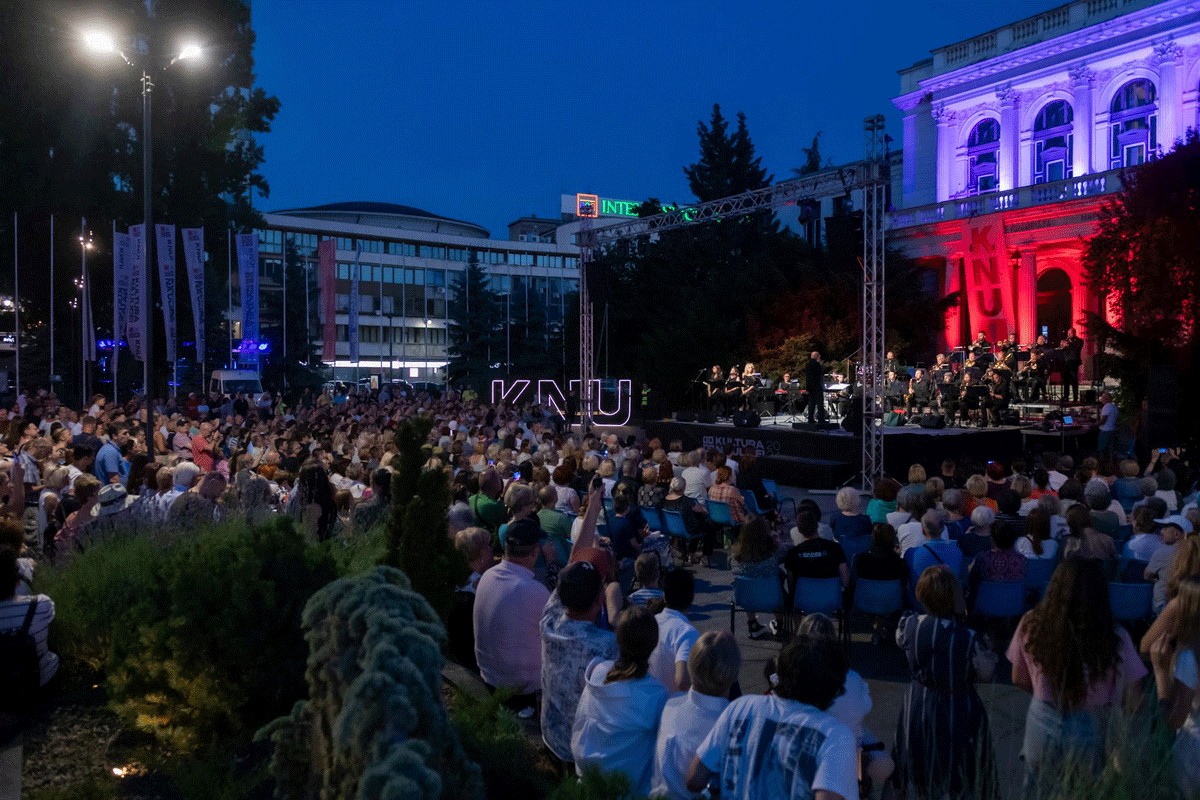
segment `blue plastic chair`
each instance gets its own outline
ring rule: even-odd
[[[1147,583],[1144,574],[1149,562],[1132,558],[1123,556],[1120,560],[1118,571],[1118,581],[1125,583]]]
[[[1025,609],[1025,581],[1015,582],[982,581],[979,585],[975,596],[974,613],[979,616],[1008,620],[1021,616]]]
[[[1029,595],[1038,599],[1042,597],[1057,566],[1057,559],[1049,558],[1030,558],[1026,557],[1025,586]]]
[[[735,613],[740,608],[743,612],[762,613],[772,613],[784,608],[785,600],[780,580],[773,576],[761,578],[735,577],[732,586],[732,596],[730,604],[730,617],[731,633],[735,633]]]
[[[782,514],[782,504],[786,502],[792,504],[792,519],[796,517],[797,505],[794,499],[790,498],[780,498],[778,491],[778,486],[776,481],[772,479],[763,478],[762,481],[764,488],[767,492],[775,501],[776,507]]]
[[[651,531],[666,532],[666,527],[659,509],[651,506],[640,506],[640,509]]]
[[[760,517],[763,513],[757,502],[756,498],[752,491],[742,489],[739,493],[742,495],[745,507],[749,512]]]
[[[729,505],[726,503],[709,499],[707,504],[709,519],[720,526],[723,540],[726,533],[732,530],[736,525],[733,519]]]
[[[661,513],[665,526],[667,535],[671,538],[683,539],[683,547],[686,553],[691,542],[701,539],[700,535],[692,535],[688,531],[681,512],[663,509]]]
[[[843,590],[840,578],[797,578],[791,608],[804,614],[817,613],[827,614],[836,618],[839,624],[839,634],[845,647],[849,645],[849,631],[845,620]]]
[[[1121,622],[1130,622],[1148,619],[1152,616],[1153,584],[1149,583],[1135,583],[1113,582],[1109,584],[1110,603],[1114,618]]]
[[[903,593],[901,580],[882,581],[865,579],[856,579],[853,595],[853,608],[870,616],[883,617],[899,612],[903,606]]]
[[[858,555],[865,552],[870,549],[872,541],[872,536],[856,536],[843,539],[840,543],[850,569],[853,570],[854,561]]]

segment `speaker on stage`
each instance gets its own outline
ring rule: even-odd
[[[686,410],[681,410],[676,413],[675,417],[677,422],[689,423],[696,421],[696,416],[694,412]]]
[[[742,428],[754,428],[760,426],[760,419],[758,415],[751,411],[737,411],[733,416],[733,423],[735,427]]]
[[[716,413],[712,411],[701,411],[697,416],[697,420],[702,423],[709,424],[715,424],[718,418]]]
[[[939,414],[924,414],[919,419],[919,424],[922,429],[945,429],[945,418]]]

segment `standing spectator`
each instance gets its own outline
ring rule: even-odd
[[[1026,793],[1039,792],[1069,765],[1098,773],[1106,753],[1103,712],[1117,705],[1125,691],[1132,688],[1148,673],[1124,628],[1115,623],[1109,603],[1108,588],[1099,564],[1069,557],[1055,570],[1043,600],[1023,617],[1007,650],[1014,685],[1034,694],[1026,719],[1023,749]]]
[[[302,467],[297,478],[293,494],[289,501],[288,511],[294,518],[299,520],[305,532],[317,541],[324,541],[332,536],[337,518],[337,512],[328,472],[320,462],[313,462]],[[199,465],[193,465],[192,469],[198,469]]]
[[[473,613],[476,658],[482,679],[490,689],[509,688],[517,693],[507,704],[526,718],[533,714],[535,696],[541,684],[540,634],[539,625],[550,593],[534,574],[542,532],[533,520],[521,520],[510,525],[507,532],[504,559],[497,565],[486,571],[478,582]]]
[[[688,671],[691,687],[686,694],[672,697],[665,705],[659,727],[655,751],[651,796],[673,800],[690,800],[694,796],[686,786],[687,773],[700,745],[712,730],[721,714],[729,705],[728,695],[737,681],[741,663],[741,655],[733,635],[727,632],[710,631],[701,635],[691,650],[688,661]]]
[[[585,560],[569,564],[560,574],[558,584],[547,605],[541,620],[542,656],[541,687],[542,691],[541,726],[543,741],[554,757],[568,765],[572,763],[571,739],[577,706],[585,685],[585,674],[592,661],[616,659],[618,652],[614,634],[597,626],[604,600],[602,576],[592,564]]]
[[[654,616],[658,627],[658,645],[650,656],[649,665],[650,674],[672,692],[685,691],[690,687],[687,662],[691,649],[699,636],[699,632],[688,620],[686,613],[694,600],[695,588],[693,574],[681,568],[667,573],[663,579],[663,591],[666,607]]]
[[[585,671],[585,686],[576,711],[571,740],[571,748],[578,774],[582,775],[585,767],[595,766],[606,772],[618,772],[627,776],[635,796],[643,796],[649,793],[659,720],[669,696],[668,690],[649,673],[649,658],[659,642],[658,626],[652,613],[646,608],[634,606],[624,610],[618,618],[615,632],[619,653],[615,660],[594,659]]]
[[[974,684],[992,680],[997,659],[982,638],[955,618],[965,610],[960,585],[952,571],[944,566],[932,566],[920,575],[914,594],[926,610],[925,614],[905,613],[897,631],[897,642],[904,651],[913,674],[898,722],[895,748],[896,782],[903,794],[913,791],[921,798],[961,797],[994,798],[998,795],[998,783],[986,711]]]
[[[839,512],[832,515],[829,522],[834,538],[839,542],[844,539],[870,535],[872,530],[872,524],[869,516],[861,512],[861,496],[857,489],[850,487],[843,487],[835,494],[835,502]]]
[[[1158,698],[1168,726],[1176,732],[1173,752],[1177,785],[1184,797],[1200,797],[1200,691],[1200,679],[1197,664],[1200,647],[1200,577],[1192,576],[1181,582],[1177,598],[1171,602],[1176,605],[1173,635],[1159,636],[1148,647],[1153,666]]]
[[[759,517],[750,520],[743,526],[731,550],[730,566],[733,576],[754,579],[771,579],[782,582],[781,564],[789,549],[787,545],[777,542],[771,531],[770,524],[763,518]],[[754,640],[767,634],[767,627],[761,624],[754,612],[746,612],[749,635]],[[771,631],[779,630],[779,621],[771,620]]]
[[[1101,406],[1099,414],[1099,432],[1097,446],[1097,450],[1101,459],[1110,455],[1114,445],[1114,440],[1117,428],[1118,414],[1118,409],[1112,401],[1112,395],[1107,391],[1102,393],[1098,399]]]
[[[687,789],[700,793],[715,777],[722,800],[765,800],[769,798],[814,798],[818,800],[855,800],[858,796],[857,749],[853,731],[827,711],[843,690],[848,669],[847,659],[839,644],[821,639],[796,637],[782,649],[777,669],[778,682],[772,695],[745,695],[729,704],[699,748],[688,774]]]

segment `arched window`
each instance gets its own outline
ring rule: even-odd
[[[1000,126],[997,120],[989,118],[983,120],[976,124],[969,135],[967,145],[967,153],[969,161],[969,170],[966,193],[973,195],[997,190],[997,160],[1000,138]]]
[[[1126,84],[1115,94],[1110,107],[1110,168],[1116,168],[1144,163],[1153,153],[1157,147],[1157,114],[1156,89],[1153,83],[1146,79],[1137,79]]]
[[[1071,105],[1064,100],[1056,100],[1044,106],[1036,117],[1033,128],[1033,180],[1035,184],[1072,178],[1073,144],[1072,126],[1073,112]]]

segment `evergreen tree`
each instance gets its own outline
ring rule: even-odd
[[[700,203],[717,199],[768,186],[773,180],[762,167],[761,158],[756,155],[743,112],[737,113],[737,127],[733,134],[729,133],[728,124],[718,104],[714,104],[709,124],[700,121],[697,126],[701,158],[696,163],[684,168],[692,192]]]
[[[449,304],[449,363],[447,371],[450,382],[462,386],[471,385],[477,390],[484,390],[486,382],[494,372],[493,364],[503,359],[504,340],[503,329],[504,319],[497,294],[491,288],[490,279],[485,269],[479,264],[476,252],[472,251],[464,272],[452,281],[452,299]],[[496,328],[498,323],[501,327],[498,336]]]
[[[800,167],[793,170],[798,176],[806,176],[820,171],[823,167],[821,155],[819,147],[819,138],[822,131],[818,131],[814,136],[810,147],[800,149],[805,155],[805,163]]]

